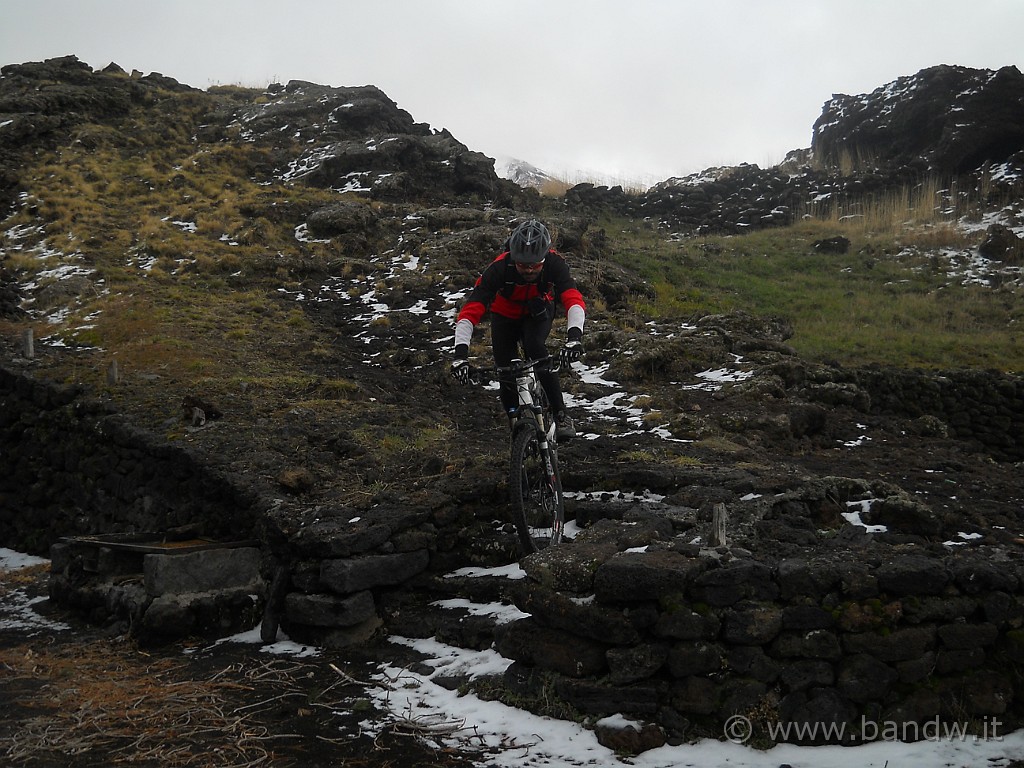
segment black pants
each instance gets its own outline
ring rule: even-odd
[[[549,312],[540,317],[527,316],[516,321],[495,313],[491,313],[491,333],[493,356],[497,366],[508,366],[514,358],[535,359],[547,356],[546,339],[550,332],[553,320],[553,313]],[[536,372],[553,411],[557,413],[564,410],[564,402],[557,374],[549,370]],[[518,397],[514,380],[499,381],[499,391],[502,405],[506,413],[518,406]],[[522,353],[518,350],[521,344]]]

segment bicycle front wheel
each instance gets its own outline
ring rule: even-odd
[[[512,516],[518,535],[520,548],[524,555],[538,551],[550,545],[559,543],[563,536],[564,514],[563,499],[556,452],[549,448],[550,472],[539,444],[535,428],[523,428],[516,433],[512,443],[509,487],[512,505]]]

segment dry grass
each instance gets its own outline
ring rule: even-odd
[[[798,214],[798,219],[818,221],[839,230],[848,235],[883,236],[897,239],[915,236],[919,232],[928,233],[932,240],[943,239],[942,245],[962,244],[965,236],[956,228],[957,219],[971,207],[968,199],[962,198],[936,177],[929,177],[920,183],[874,194],[838,198],[834,197],[815,203],[807,203]]]
[[[150,656],[124,641],[110,640],[97,643],[23,646],[0,651],[8,688],[22,682],[39,691],[26,703],[16,696],[7,702],[25,713],[2,752],[6,765],[30,765],[96,759],[97,763],[208,767],[277,765],[276,745],[308,737],[303,734],[274,731],[259,717],[286,699],[297,699],[310,708],[344,708],[327,689],[315,695],[309,688],[307,677],[314,666],[290,659],[239,661],[197,679],[191,661],[180,658]],[[240,697],[256,698],[251,704],[240,704]]]
[[[542,195],[548,197],[562,197],[573,185],[567,181],[560,179],[549,179],[543,183],[539,190]]]
[[[469,764],[457,751],[430,746],[426,738],[438,732],[434,724],[402,712],[376,709],[367,691],[390,684],[366,681],[363,662],[332,662],[327,651],[312,659],[260,654],[246,645],[191,645],[196,640],[146,650],[127,638],[97,637],[96,631],[59,630],[49,635],[4,625],[0,639],[0,765],[13,768],[93,768],[122,765],[168,768],[295,768],[312,765],[385,768],[411,765],[447,768]],[[49,564],[0,571],[0,600],[19,602],[45,593]],[[60,621],[77,621],[64,611],[48,617]],[[364,724],[377,721],[383,726],[367,734]]]
[[[12,570],[0,570],[0,600],[14,590],[20,589],[33,584],[46,577],[49,571],[49,564],[43,564],[25,567]]]
[[[108,361],[116,358],[126,376],[158,377],[166,388],[199,380],[226,381],[246,375],[270,381],[286,379],[294,367],[280,351],[298,349],[307,344],[326,346],[299,309],[290,312],[275,291],[282,282],[295,280],[295,270],[324,269],[334,254],[332,244],[306,244],[296,241],[291,226],[272,222],[258,213],[276,210],[281,198],[253,180],[253,167],[269,164],[262,150],[251,145],[211,145],[198,151],[191,137],[209,102],[188,94],[166,99],[166,123],[128,119],[121,129],[92,131],[83,141],[60,148],[24,176],[27,203],[5,220],[3,230],[20,232],[4,264],[22,282],[31,282],[43,269],[52,269],[66,253],[92,272],[73,286],[33,308],[47,315],[46,333],[75,350],[76,365],[58,379],[100,383]],[[306,211],[335,198],[327,190],[296,189],[289,202]],[[248,97],[229,88],[220,95]]]
[[[579,184],[588,183],[596,186],[621,187],[626,194],[633,195],[642,195],[651,185],[634,177],[601,177],[580,172],[578,172],[571,177],[567,175],[554,177],[545,182],[540,189],[541,194],[546,197],[563,197],[566,191]]]

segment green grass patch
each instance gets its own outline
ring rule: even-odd
[[[835,222],[809,221],[790,227],[758,231],[743,235],[670,240],[650,227],[617,220],[604,222],[610,236],[611,260],[638,271],[654,286],[654,297],[636,297],[631,307],[641,318],[671,320],[736,310],[783,317],[793,325],[795,335],[788,341],[802,356],[854,364],[875,363],[939,368],[978,367],[1024,371],[1024,341],[1020,328],[1021,289],[964,284],[939,255],[939,249],[964,249],[971,243],[963,233],[946,226],[930,225],[921,230],[867,231],[858,223],[847,228]],[[846,254],[826,254],[813,249],[814,241],[841,235],[852,242]]]

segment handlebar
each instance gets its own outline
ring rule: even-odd
[[[483,382],[483,377],[487,376],[489,380],[498,380],[495,375],[508,374],[514,377],[529,370],[546,364],[549,371],[558,372],[562,366],[559,356],[547,355],[540,358],[520,361],[514,361],[510,366],[499,366],[495,365],[484,367],[470,366],[470,381],[478,384]]]

